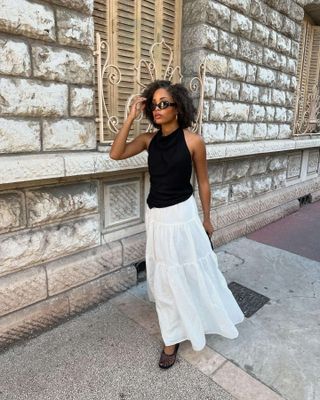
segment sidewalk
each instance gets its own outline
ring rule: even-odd
[[[320,400],[319,366],[320,362],[320,261],[320,242],[316,227],[320,219],[318,202],[304,207],[294,214],[272,224],[252,234],[247,238],[243,237],[217,249],[220,267],[228,282],[234,281],[270,298],[269,302],[238,326],[240,334],[236,340],[230,340],[214,335],[207,336],[207,347],[201,352],[193,352],[188,342],[183,343],[175,366],[169,370],[160,370],[157,365],[161,347],[158,323],[154,307],[147,299],[145,282],[116,297],[92,310],[27,342],[15,346],[0,355],[0,400],[106,399],[142,400],[172,399],[209,400]],[[297,230],[289,227],[299,227],[300,241],[293,241],[292,236]],[[295,242],[294,250],[288,246]]]

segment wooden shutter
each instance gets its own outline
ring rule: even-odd
[[[313,21],[309,18],[305,18],[303,24],[302,34],[300,43],[297,74],[298,80],[296,101],[295,108],[295,117],[296,135],[306,130],[310,132],[316,128],[315,124],[310,124],[304,120],[305,113],[307,109],[309,98],[314,92],[315,86],[319,84],[320,74],[320,27],[314,25]]]
[[[174,51],[175,57],[174,62],[176,66],[180,61],[180,50],[181,16],[182,0],[96,0],[94,13],[95,29],[109,42],[111,51],[111,62],[118,66],[121,72],[121,83],[117,86],[104,88],[109,113],[118,117],[121,124],[123,120],[127,99],[133,94],[140,93],[142,89],[136,81],[136,73],[134,69],[141,57],[149,61],[149,51],[152,45],[163,38]],[[156,64],[159,69],[158,78],[164,71],[164,66],[169,58],[169,52],[165,50],[160,50],[156,57]],[[142,69],[140,77],[142,83],[147,85],[150,81],[150,75],[146,69]],[[133,135],[143,131],[147,126],[146,122],[139,122],[135,123]],[[106,139],[112,139],[113,135],[106,131]]]

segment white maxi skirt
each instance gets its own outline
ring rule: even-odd
[[[199,217],[195,200],[192,196],[185,201],[165,208],[147,208],[146,215],[146,230],[147,234],[146,255],[147,282],[149,300],[155,303],[162,336],[165,345],[169,346],[189,339],[194,350],[199,351],[203,349],[206,343],[205,334],[218,334],[234,340],[238,335],[238,331],[235,326],[245,318],[227,285],[226,281],[219,269],[216,255],[212,250],[206,233]]]

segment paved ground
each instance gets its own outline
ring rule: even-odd
[[[320,261],[320,245],[314,246],[310,236],[315,237],[316,224],[319,219],[319,202],[308,206],[308,213],[313,216],[300,226],[300,239],[294,247],[295,254],[286,250],[276,242],[271,246],[252,240],[256,237],[261,242],[274,237],[270,225],[265,235],[259,231],[247,238],[241,238],[217,249],[221,269],[229,282],[234,281],[269,297],[270,301],[252,316],[239,325],[239,339],[230,340],[209,334],[206,348],[201,352],[193,352],[188,342],[183,343],[176,365],[168,371],[159,370],[157,365],[161,344],[155,308],[146,298],[146,282],[142,283],[99,307],[29,341],[13,347],[0,355],[0,400],[102,399],[149,400],[165,399],[230,400],[320,400],[319,368],[320,362]],[[272,225],[273,233],[283,231],[288,244],[296,231],[293,224],[291,230],[287,217]],[[312,247],[312,259],[301,256],[308,254],[308,246]],[[304,208],[291,217],[303,218]]]

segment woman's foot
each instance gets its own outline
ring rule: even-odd
[[[164,346],[164,347],[161,354],[159,363],[159,367],[165,369],[170,368],[175,363],[176,359],[177,352],[179,347],[179,343],[176,344],[171,346]]]

